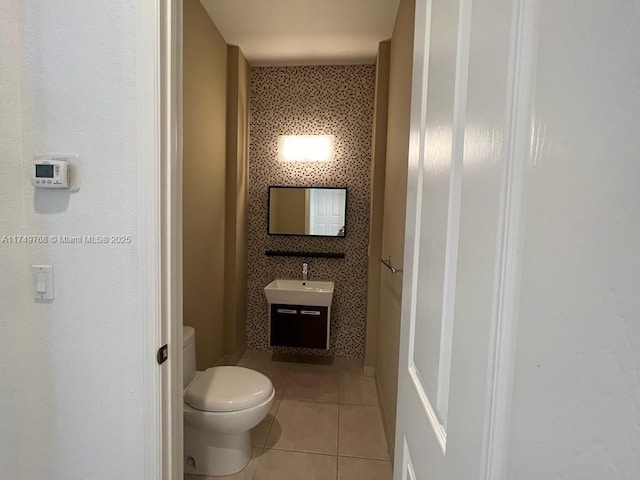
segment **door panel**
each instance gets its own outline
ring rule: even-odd
[[[472,9],[470,0],[417,0],[407,206],[397,424],[394,479],[449,479],[453,480],[482,478],[487,466],[482,462],[489,425],[487,421],[490,353],[494,347],[492,332],[495,322],[495,304],[504,287],[497,281],[503,265],[500,231],[503,226],[508,159],[503,153],[510,123],[506,121],[510,56],[514,23],[512,2],[507,0],[474,4]]]
[[[437,22],[431,22],[429,48],[439,54],[431,56],[427,72],[428,86],[424,126],[428,135],[421,164],[423,183],[421,192],[418,255],[418,274],[417,289],[422,293],[417,297],[416,316],[422,320],[416,323],[414,344],[421,346],[414,350],[413,359],[417,371],[427,387],[427,391],[443,430],[446,426],[450,372],[452,312],[452,301],[455,297],[455,286],[461,167],[462,155],[453,156],[454,89],[455,85],[458,9],[447,2],[433,2],[431,18],[437,18]],[[460,145],[462,137],[462,128],[455,131]]]

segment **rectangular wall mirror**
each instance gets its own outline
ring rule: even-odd
[[[268,233],[272,235],[292,235],[338,237],[344,236],[346,232],[346,210],[347,192],[346,188],[318,187],[301,187],[269,186]]]

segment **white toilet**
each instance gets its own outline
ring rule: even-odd
[[[227,366],[209,368],[203,372],[196,372],[195,355],[195,332],[192,327],[184,326],[183,330],[184,342],[183,348],[184,400],[184,455],[185,459],[184,472],[188,474],[221,476],[234,474],[242,470],[250,460],[252,452],[250,430],[261,422],[269,412],[275,396],[275,391],[269,378],[258,372],[243,367]]]

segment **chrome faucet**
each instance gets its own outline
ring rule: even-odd
[[[308,265],[307,263],[303,263],[302,268],[302,279],[303,281],[307,281],[308,277]]]

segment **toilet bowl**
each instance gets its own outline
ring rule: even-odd
[[[184,453],[185,461],[184,470],[186,474],[208,475],[212,476],[231,475],[241,471],[249,462],[252,451],[250,430],[261,422],[267,415],[274,401],[275,391],[269,378],[258,372],[243,367],[227,366],[210,368],[202,372],[195,372],[195,361],[187,360],[187,355],[193,354],[195,349],[193,340],[194,332],[191,327],[184,327],[185,347],[184,431]]]

